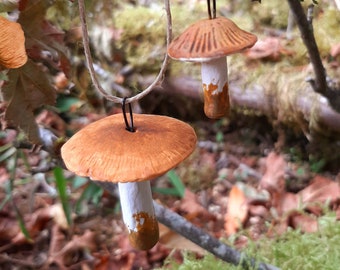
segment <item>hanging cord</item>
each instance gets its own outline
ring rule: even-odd
[[[211,12],[211,6],[210,1],[212,0],[207,0],[207,7],[208,11],[209,19],[215,19],[216,17],[216,0],[213,0],[213,9]]]
[[[123,104],[123,98],[118,97],[110,94],[105,91],[102,87],[97,79],[96,74],[94,70],[92,57],[89,46],[89,38],[88,33],[86,16],[84,0],[78,0],[79,12],[82,30],[82,37],[85,55],[89,72],[94,86],[97,91],[105,98],[115,103]],[[140,99],[150,93],[157,84],[160,84],[163,79],[169,60],[169,56],[166,52],[160,71],[155,79],[148,87],[138,94],[130,98],[126,98],[125,102],[127,104]],[[167,16],[167,35],[166,42],[168,47],[171,41],[172,37],[172,21],[171,16],[170,5],[169,0],[164,0],[164,3]]]
[[[122,103],[122,109],[124,120],[126,126],[126,130],[130,131],[131,132],[135,132],[133,120],[133,115],[131,105],[131,103],[128,104],[129,108],[130,120],[130,125],[127,119],[126,112],[126,103],[127,97],[124,97]]]

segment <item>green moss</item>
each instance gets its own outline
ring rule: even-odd
[[[338,269],[340,262],[340,249],[337,247],[340,240],[340,223],[336,221],[336,217],[335,213],[329,213],[319,219],[319,231],[315,233],[304,234],[296,230],[290,230],[282,235],[275,238],[264,238],[255,242],[250,241],[248,246],[244,251],[250,256],[260,261],[280,267],[283,270],[289,270],[302,269],[306,270],[323,269],[328,270]],[[184,260],[180,263],[177,262],[170,256],[165,263],[164,269],[180,270],[193,269],[228,269],[233,270],[242,269],[241,267],[237,267],[221,261],[210,254],[205,255],[202,259],[198,259],[188,252],[184,252]]]
[[[322,57],[328,56],[331,46],[339,43],[340,37],[339,24],[340,26],[340,15],[339,11],[332,7],[328,7],[330,8],[325,9],[323,13],[320,14],[316,20],[314,20],[314,31],[316,39]]]
[[[117,48],[124,50],[128,62],[135,67],[139,68],[143,67],[145,69],[152,71],[158,70],[162,61],[165,52],[166,30],[165,11],[161,9],[152,9],[141,6],[127,6],[120,11],[115,12],[114,16],[115,18],[115,27],[122,30],[121,38],[116,43]]]
[[[261,4],[252,5],[252,15],[254,19],[262,24],[266,25],[270,25],[271,27],[283,29],[287,27],[288,16],[289,6],[288,8],[288,3],[285,1],[276,0],[273,0],[269,1],[262,1]]]

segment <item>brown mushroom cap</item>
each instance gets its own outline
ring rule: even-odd
[[[22,29],[20,23],[12,22],[0,16],[0,66],[7,68],[17,68],[23,65],[27,62],[27,55],[25,49],[25,40],[24,33]]]
[[[187,28],[180,36],[173,40],[169,46],[168,51],[169,56],[175,59],[186,61],[200,62],[222,57],[228,55],[239,52],[254,45],[257,40],[256,36],[239,28],[235,23],[228,19],[223,17],[219,17],[214,19],[206,19],[198,21]]]
[[[191,154],[195,147],[197,138],[192,127],[185,123],[176,119],[164,116],[138,114],[134,114],[134,120],[135,132],[130,132],[126,130],[122,114],[115,114],[90,124],[78,132],[67,141],[63,146],[61,150],[62,157],[67,168],[77,174],[83,176],[87,176],[94,180],[117,182],[131,182],[149,180],[163,174],[174,167]]]

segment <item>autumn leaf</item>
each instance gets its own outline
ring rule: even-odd
[[[309,205],[312,204],[318,204],[316,203],[323,204],[327,203],[333,204],[339,199],[340,195],[340,187],[338,183],[332,180],[327,178],[320,175],[316,175],[309,185],[297,194],[301,200],[303,204]]]
[[[295,213],[291,213],[289,217],[289,225],[295,229],[299,229],[301,232],[312,233],[317,231],[318,229],[318,222],[316,218],[316,217],[303,213],[297,212],[293,212]]]
[[[51,85],[48,79],[44,73],[33,61],[29,60],[25,65],[17,69],[13,69],[8,72],[8,78],[1,90],[4,100],[7,104],[7,106],[3,120],[5,127],[12,126],[19,127],[26,135],[29,141],[35,144],[39,144],[40,142],[39,132],[35,120],[34,111],[44,105],[51,105],[55,104],[56,94],[54,89]]]
[[[286,163],[282,155],[277,154],[274,152],[270,152],[266,159],[266,169],[264,174],[260,182],[260,187],[269,191],[270,192],[274,192],[281,193],[285,191],[285,183],[284,176],[286,167]]]
[[[286,49],[281,45],[281,41],[280,38],[276,37],[267,37],[265,38],[257,41],[253,47],[246,51],[245,55],[251,59],[265,59],[273,61],[279,61],[282,54],[283,55],[292,55],[295,53]]]
[[[159,224],[159,231],[160,235],[159,242],[167,247],[171,249],[182,250],[187,250],[199,253],[200,254],[204,254],[204,249],[182,236],[175,232],[171,230],[167,227],[161,224]]]
[[[230,192],[228,201],[227,212],[225,218],[225,230],[227,234],[227,235],[231,235],[237,232],[241,227],[246,219],[248,215],[248,206],[246,197],[242,190],[236,186],[233,186]]]

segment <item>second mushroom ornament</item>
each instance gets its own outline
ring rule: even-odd
[[[204,111],[207,117],[214,119],[218,119],[228,114],[230,108],[228,78],[228,73],[226,56],[240,52],[245,49],[253,46],[257,42],[257,37],[253,34],[240,29],[235,23],[228,19],[223,17],[216,17],[216,1],[213,0],[213,11],[211,12],[210,0],[207,0],[209,19],[200,20],[191,25],[179,36],[172,41],[168,49],[168,55],[172,58],[184,61],[198,62],[201,63],[201,71],[204,100]]]
[[[90,179],[97,181],[118,183],[123,219],[129,231],[129,238],[131,245],[138,249],[147,250],[151,248],[157,243],[159,236],[158,225],[153,206],[151,191],[150,180],[162,175],[177,165],[191,154],[195,148],[197,139],[193,127],[179,120],[165,116],[138,114],[132,115],[130,103],[130,121],[128,121],[125,110],[125,102],[123,102],[123,114],[112,115],[90,124],[78,132],[65,143],[61,150],[62,157],[67,168],[78,175],[90,177]]]

